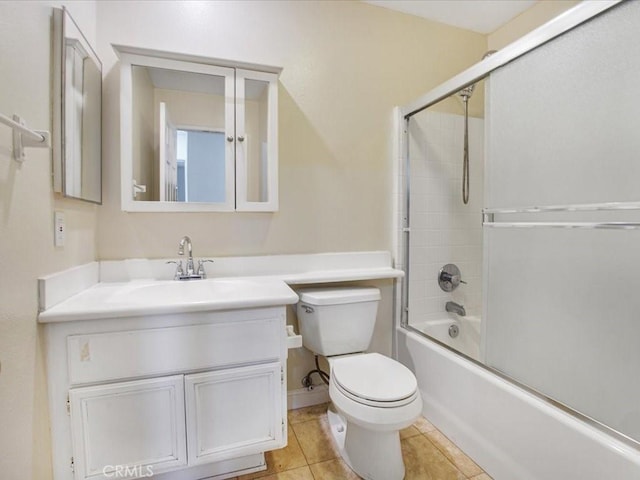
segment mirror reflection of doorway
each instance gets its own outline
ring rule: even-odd
[[[208,131],[185,128],[177,128],[177,202],[224,202],[226,194],[225,189],[225,141],[224,132]]]

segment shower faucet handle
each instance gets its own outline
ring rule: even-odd
[[[465,284],[467,284],[467,282],[462,280],[461,279],[459,275],[452,275],[445,272],[442,272],[442,277],[445,281],[449,281],[450,282],[455,286],[459,285],[460,283]]]
[[[438,275],[438,282],[441,289],[446,292],[450,292],[454,290],[461,284],[468,284],[461,279],[461,274],[459,268],[454,264],[447,264],[441,268]]]

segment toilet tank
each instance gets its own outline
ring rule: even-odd
[[[379,289],[369,287],[346,288],[303,289],[297,292],[300,298],[297,307],[298,323],[304,346],[316,354],[326,356],[339,355],[364,351],[369,347],[373,333],[376,317],[378,304],[381,297]]]

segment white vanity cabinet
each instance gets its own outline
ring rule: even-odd
[[[255,365],[189,375],[185,376],[186,411],[188,455],[192,464],[200,464],[252,453],[257,453],[281,447],[285,432],[285,426],[281,401],[281,386],[283,382],[283,373],[280,363],[275,362],[262,365]]]
[[[46,325],[47,336],[51,415],[54,444],[54,472],[56,480],[81,480],[114,478],[118,471],[130,478],[152,477],[159,480],[215,478],[226,478],[265,468],[263,452],[284,447],[286,443],[286,352],[285,307],[251,309],[51,323]]]
[[[74,469],[77,473],[76,478],[105,478],[119,466],[128,466],[141,472],[160,472],[187,465],[186,442],[184,416],[184,398],[183,375],[71,389],[69,393],[71,427],[74,449]]]

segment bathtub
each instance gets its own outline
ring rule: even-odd
[[[412,324],[412,327],[418,330],[465,355],[475,360],[480,361],[480,348],[481,318],[474,316],[459,317],[451,313],[450,317],[438,320],[431,320],[416,324]],[[453,337],[450,334],[450,326],[457,326],[457,336]]]
[[[636,480],[640,478],[640,451],[531,393],[496,375],[479,365],[458,355],[417,333],[398,326],[396,333],[397,359],[415,372],[424,403],[423,414],[439,429],[469,455],[495,480]]]

